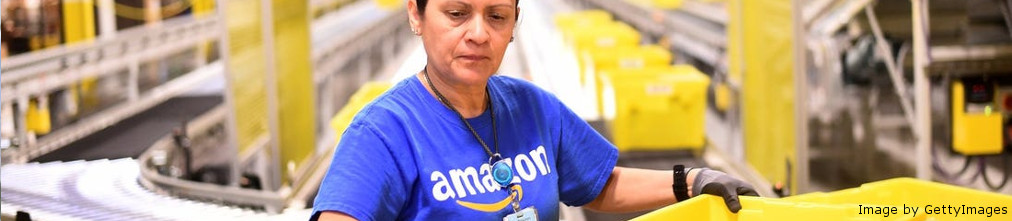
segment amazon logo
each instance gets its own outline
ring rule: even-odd
[[[521,185],[513,185],[509,195],[500,200],[493,202],[472,202],[465,199],[469,196],[491,193],[502,189],[494,180],[491,173],[491,165],[484,163],[477,168],[471,167],[450,169],[446,171],[433,171],[430,175],[430,180],[434,182],[431,193],[433,198],[439,201],[455,199],[457,204],[470,209],[486,212],[495,212],[507,207],[513,197],[523,198],[523,193]],[[507,163],[518,174],[511,183],[519,183],[521,178],[524,181],[532,181],[541,176],[547,175],[552,172],[544,146],[539,146],[527,153],[521,153],[511,158],[505,158]]]

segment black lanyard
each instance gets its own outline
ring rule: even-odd
[[[492,99],[489,92],[488,86],[486,86],[486,95],[488,99],[487,103],[489,108],[492,124],[493,135],[495,152],[493,153],[476,131],[462,115],[436,88],[431,81],[427,71],[427,66],[423,70],[423,74],[429,86],[437,96],[441,102],[452,110],[466,126],[470,131],[474,137],[481,145],[489,156],[490,158],[489,163],[491,164],[501,159],[499,155],[498,140],[498,135]]]
[[[426,67],[423,71],[423,74],[426,79],[427,83],[443,104],[453,110],[470,131],[474,137],[479,142],[490,157],[488,162],[491,167],[491,172],[493,176],[493,180],[502,187],[509,187],[510,181],[516,178],[512,169],[500,155],[498,145],[498,136],[494,110],[491,96],[487,85],[485,92],[488,99],[487,103],[489,108],[492,124],[495,153],[493,153],[470,124],[454,106],[450,104],[449,100],[444,97],[433,84],[430,79]],[[512,197],[512,207],[515,214],[519,211],[519,188],[515,189],[511,188],[509,192]]]

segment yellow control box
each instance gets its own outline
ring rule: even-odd
[[[953,149],[957,152],[967,155],[996,154],[1001,153],[1003,145],[1002,138],[1002,114],[993,103],[989,105],[980,105],[982,110],[969,110],[965,101],[965,90],[962,81],[954,81],[952,85],[951,95],[952,119],[952,141]]]
[[[688,65],[652,67],[633,70],[616,69],[602,72],[600,76],[603,87],[602,100],[604,107],[603,115],[613,142],[621,151],[640,150],[701,149],[705,143],[704,130],[704,114],[706,98],[706,89],[710,81],[709,77]]]

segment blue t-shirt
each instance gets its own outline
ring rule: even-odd
[[[314,204],[313,220],[317,219],[321,211],[340,211],[360,220],[444,220],[448,219],[497,220],[512,212],[512,206],[501,204],[510,192],[499,188],[490,175],[489,156],[456,114],[431,95],[415,76],[400,82],[360,111],[343,135],[335,151],[331,165],[321,185]],[[559,220],[559,201],[571,206],[581,206],[594,200],[603,188],[617,160],[618,150],[551,94],[525,81],[501,76],[492,76],[488,82],[499,135],[500,154],[515,170],[514,180],[521,188],[520,208],[535,207],[541,220]],[[490,112],[486,110],[482,115],[468,120],[489,147],[494,149]]]

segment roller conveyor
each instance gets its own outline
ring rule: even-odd
[[[312,187],[292,189],[281,192],[244,189],[233,186],[228,187],[179,179],[154,173],[151,168],[139,168],[145,158],[130,159],[60,162],[69,159],[100,159],[105,157],[85,156],[82,151],[108,157],[137,156],[129,151],[116,151],[100,150],[99,145],[83,144],[82,150],[58,149],[61,145],[56,145],[27,157],[19,157],[17,163],[23,163],[52,151],[65,152],[64,157],[49,159],[50,163],[30,163],[3,167],[2,212],[5,219],[20,211],[29,212],[34,219],[49,220],[305,220],[311,212],[303,206],[290,206],[295,209],[283,210],[287,201],[304,201],[304,192],[316,192]],[[403,37],[407,36],[404,9],[383,9],[371,1],[356,1],[313,21],[312,28],[314,79],[321,91],[332,91],[347,79],[358,77],[352,68],[358,68],[358,74],[369,73],[386,63],[379,58],[391,57],[400,50]],[[116,142],[116,140],[140,138],[125,132],[91,133],[110,126],[115,127],[120,119],[108,120],[102,117],[103,125],[93,126],[92,121],[84,122],[94,130],[77,133],[74,138],[53,132],[53,137],[75,144],[78,137],[97,138],[97,143],[122,149],[150,148],[150,138],[159,140],[154,143],[166,143],[164,133],[141,137],[145,144]],[[214,75],[205,74],[195,75],[203,79],[224,74],[223,62],[214,62],[196,73],[213,72]],[[127,118],[138,113],[142,116],[147,106],[135,108],[131,104],[131,113],[115,115],[121,118]],[[195,81],[180,81],[175,84],[184,83],[188,86],[201,85]],[[5,73],[4,97],[8,95],[7,78]],[[158,93],[167,99],[177,93]],[[143,133],[135,130],[152,129],[135,127],[127,131]],[[326,107],[335,99],[322,99]],[[222,205],[243,205],[244,209]],[[4,72],[11,67],[5,60]],[[322,108],[325,116],[333,112]],[[330,142],[320,141],[326,147]],[[202,158],[195,161],[195,165],[201,162]],[[201,199],[205,202],[188,199]]]
[[[311,54],[314,64],[314,81],[320,84],[346,66],[359,60],[358,64],[367,63],[366,67],[372,64],[368,62],[361,62],[370,49],[383,48],[384,57],[392,57],[401,37],[408,36],[401,27],[406,27],[406,16],[403,8],[390,10],[382,8],[372,1],[357,1],[342,7],[339,11],[325,15],[312,22],[311,39],[313,47]]]
[[[687,56],[692,57],[720,71],[728,70],[724,57],[724,52],[727,45],[725,26],[727,19],[727,13],[720,4],[711,4],[686,1],[686,6],[682,9],[665,11],[648,8],[625,1],[597,0],[573,0],[571,1],[606,9],[614,14],[616,18],[627,22],[644,33],[657,37],[667,37],[672,49],[683,52]]]
[[[264,212],[178,198],[149,191],[138,182],[139,166],[134,159],[125,159],[20,164],[3,166],[0,170],[4,177],[0,184],[2,209],[4,217],[11,215],[16,211],[28,211],[33,219],[46,220],[281,220],[304,219],[309,216],[310,210],[293,210],[278,214],[269,214]]]

